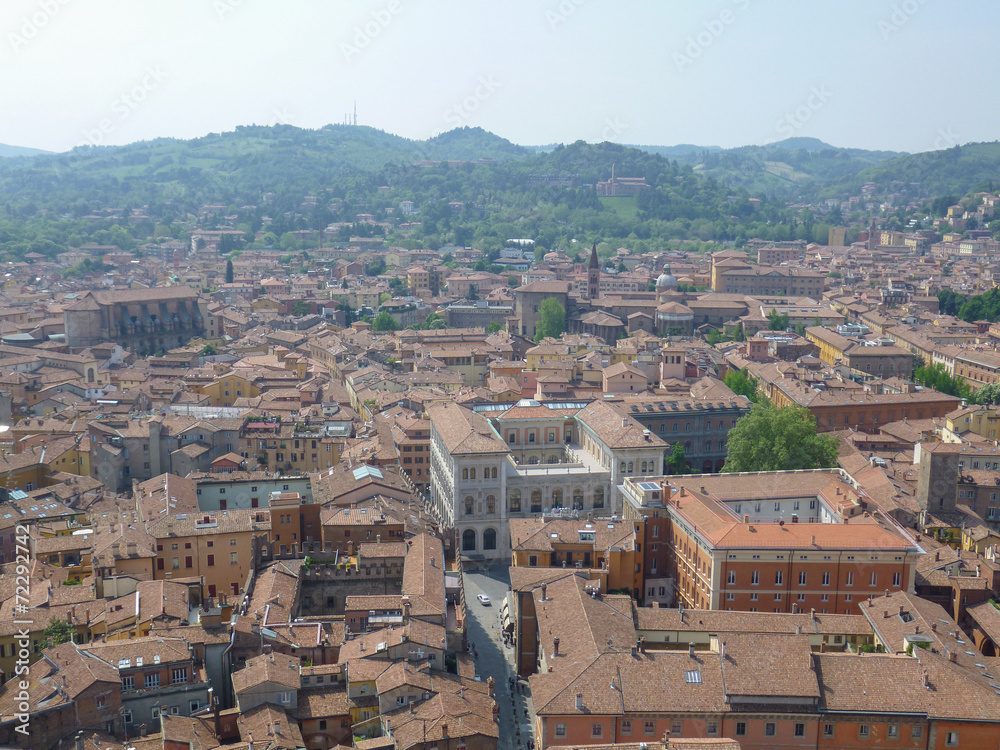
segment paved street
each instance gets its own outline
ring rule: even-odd
[[[497,565],[485,572],[464,573],[465,592],[468,614],[468,640],[478,650],[477,671],[484,681],[490,676],[494,677],[496,689],[496,699],[500,709],[499,736],[498,750],[525,750],[531,737],[530,698],[527,694],[527,682],[522,682],[522,694],[517,692],[512,696],[509,680],[513,673],[513,650],[503,646],[499,616],[500,607],[507,595],[509,583],[506,565]],[[492,601],[491,606],[485,607],[476,600],[476,596],[484,592]]]

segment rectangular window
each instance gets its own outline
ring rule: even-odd
[[[759,572],[755,570],[755,571],[752,572],[751,580],[751,584],[754,585],[758,585],[759,583]]]
[[[631,720],[625,719],[621,723],[621,733],[625,735],[631,735],[632,729],[631,724]]]
[[[915,725],[911,727],[911,739],[919,739],[922,737],[922,733],[923,727],[920,725]]]
[[[678,720],[672,720],[671,725],[671,735],[676,736],[682,736],[682,722]]]
[[[644,735],[653,735],[655,731],[655,721],[649,720],[644,721]]]
[[[188,682],[187,673],[187,668],[176,668],[172,670],[172,684],[182,684]]]
[[[147,689],[159,687],[160,683],[160,673],[147,673],[144,678],[144,687]]]
[[[236,552],[232,552],[231,555],[231,559],[230,561],[232,565],[238,564],[238,553]]]
[[[292,692],[281,692],[280,697],[280,702],[284,704],[290,704],[292,701]]]
[[[595,738],[599,738],[603,736],[603,723],[593,722],[592,727],[591,736]]]
[[[959,732],[950,731],[946,733],[946,747],[959,747]]]
[[[899,738],[899,725],[889,725],[887,732],[887,737],[892,738]]]
[[[736,724],[735,735],[738,737],[746,736],[746,722],[737,722]]]
[[[834,724],[828,723],[823,724],[823,738],[830,738],[834,736]]]
[[[872,572],[870,578],[870,586],[874,587],[875,586],[877,585],[877,572]]]
[[[207,554],[207,566],[214,566],[215,562],[215,559],[213,554],[209,554],[208,556]]]
[[[555,726],[555,737],[566,737],[566,723],[557,723]]]
[[[861,724],[858,728],[858,732],[859,738],[865,739],[870,736],[870,726],[866,724]]]
[[[776,723],[772,722],[765,722],[765,736],[770,737],[776,736]]]
[[[830,574],[828,571],[823,573],[822,578],[822,586],[830,586]]]
[[[893,586],[898,588],[901,584],[901,573],[895,571],[893,578]]]
[[[783,571],[776,571],[775,576],[775,585],[782,585],[783,581]]]
[[[717,721],[709,720],[706,726],[706,734],[710,736],[716,736],[718,733],[718,725]]]
[[[730,585],[734,585],[736,581],[735,578],[736,576],[735,571],[729,571],[728,574],[728,584]]]
[[[799,578],[799,586],[805,586],[807,581],[807,575],[805,571],[800,571]]]
[[[854,573],[849,571],[846,575],[846,579],[845,586],[854,586]]]
[[[805,737],[805,723],[796,723],[794,726],[794,737]]]
[[[123,691],[130,691],[134,689],[134,676],[129,675],[122,677],[122,687]]]

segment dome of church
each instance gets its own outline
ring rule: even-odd
[[[678,284],[677,278],[671,274],[670,264],[668,263],[664,264],[663,271],[656,281],[656,286],[658,289],[671,288],[677,288]]]

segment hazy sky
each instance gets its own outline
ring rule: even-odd
[[[957,0],[684,0],[231,0],[1,0],[0,15],[0,143],[62,151],[83,143],[119,144],[163,136],[194,137],[243,125],[282,122],[310,128],[341,121],[357,100],[358,122],[412,138],[425,138],[459,125],[480,126],[522,145],[580,140],[665,145],[688,143],[728,147],[779,140],[792,135],[816,137],[841,147],[918,151],[996,138],[1000,101],[995,90],[993,57],[1000,25],[1000,3]]]

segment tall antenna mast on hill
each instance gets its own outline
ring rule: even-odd
[[[354,102],[354,108],[353,125],[357,127],[357,110],[356,99]]]

